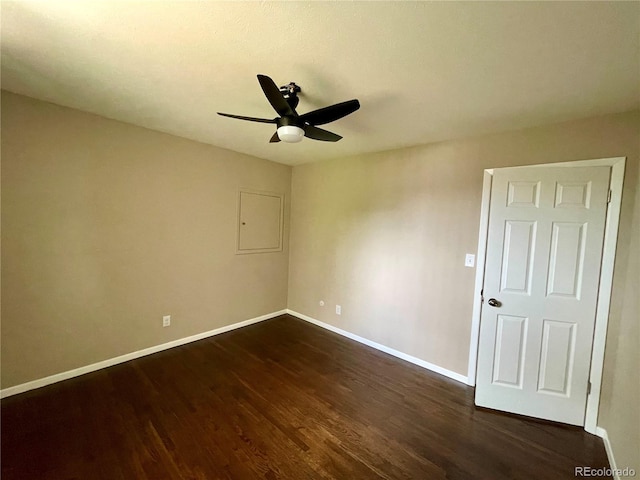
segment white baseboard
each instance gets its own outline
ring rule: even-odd
[[[10,396],[22,393],[68,379],[92,372],[165,350],[186,344],[209,337],[217,335],[253,324],[276,317],[283,314],[287,313],[287,310],[281,310],[243,321],[191,336],[183,338],[116,357],[85,366],[7,388],[0,390],[0,398],[4,398]]]
[[[468,377],[433,364],[391,348],[331,325],[320,321],[308,316],[292,310],[287,309],[287,313],[291,315],[325,329],[346,337],[386,353],[414,364],[462,383],[469,385]]]
[[[133,352],[92,364],[0,390],[0,398],[8,397],[82,375],[148,355],[210,337],[276,317],[283,314],[287,313],[313,324],[404,360],[462,383],[468,384],[468,377],[441,367],[354,334],[295,311],[286,309],[257,317],[209,331]],[[609,442],[605,439],[605,445]]]
[[[614,480],[620,480],[620,477],[617,473],[617,466],[610,441],[606,429],[600,427],[596,427],[595,431],[595,435],[603,439],[604,444],[610,466],[614,474]]]

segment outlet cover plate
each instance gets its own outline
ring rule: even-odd
[[[475,255],[473,254],[466,254],[465,261],[465,267],[474,267],[475,263]]]

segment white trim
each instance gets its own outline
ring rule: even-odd
[[[467,377],[458,373],[449,370],[391,348],[370,340],[308,316],[292,310],[287,309],[287,313],[300,319],[368,346],[396,357],[419,366],[462,383],[468,384]]]
[[[610,187],[612,194],[605,222],[605,232],[601,268],[600,283],[597,302],[590,375],[591,391],[587,398],[584,429],[590,433],[596,433],[604,360],[604,356],[611,298],[618,232],[626,158],[620,157],[610,160],[614,161],[611,170]]]
[[[63,372],[25,383],[10,387],[0,390],[0,398],[4,398],[10,396],[22,393],[102,369],[165,350],[217,335],[273,318],[286,313],[286,309],[271,313],[194,335],[144,349],[71,370]]]
[[[583,167],[606,166],[612,166],[621,161],[625,161],[627,157],[611,157],[609,158],[605,158],[585,160],[567,161],[563,162],[528,165],[519,165],[511,167],[506,167],[504,168],[533,167],[541,168],[548,167]],[[492,174],[494,169],[490,169],[486,171],[490,171]]]
[[[609,463],[614,475],[614,480],[620,480],[620,475],[617,474],[617,465],[614,456],[612,446],[609,439],[606,429],[599,427],[595,427],[595,435],[603,439],[603,441],[607,455]]]
[[[483,179],[482,203],[481,208],[476,267],[476,271],[473,306],[471,332],[469,360],[468,365],[468,384],[475,387],[479,334],[479,330],[482,302],[481,290],[483,290],[488,228],[489,210],[491,190],[493,175],[493,170],[485,170]]]
[[[605,231],[595,323],[590,372],[591,392],[587,398],[584,428],[589,433],[596,434],[598,413],[609,311],[619,222],[626,157],[609,158],[531,165],[520,165],[524,167],[562,167],[611,166],[610,187],[612,191],[612,196],[607,212],[605,223]],[[480,252],[486,252],[487,243],[488,215],[484,219],[483,212],[488,212],[490,195],[485,192],[487,175],[493,175],[493,168],[484,171],[480,229],[478,247],[478,258],[474,299],[474,305],[471,322],[472,326],[469,359],[469,384],[475,384],[475,373],[477,365],[477,353],[481,310],[478,306],[478,295],[483,283],[484,271],[484,262],[480,263]]]

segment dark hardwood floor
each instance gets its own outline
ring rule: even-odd
[[[242,479],[495,479],[573,479],[575,466],[609,467],[601,440],[578,429],[474,408],[473,389],[286,315],[268,321],[2,400],[1,479]]]

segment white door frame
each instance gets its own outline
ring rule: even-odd
[[[589,433],[596,434],[597,423],[608,321],[615,259],[626,157],[608,158],[533,165],[520,165],[524,167],[564,167],[611,166],[610,184],[611,198],[606,215],[604,240],[596,314],[590,373],[591,390],[587,399],[584,429]],[[477,264],[474,293],[468,372],[468,384],[474,387],[476,378],[477,358],[482,301],[481,292],[484,282],[489,213],[489,205],[494,169],[485,169],[484,174],[477,256]]]

